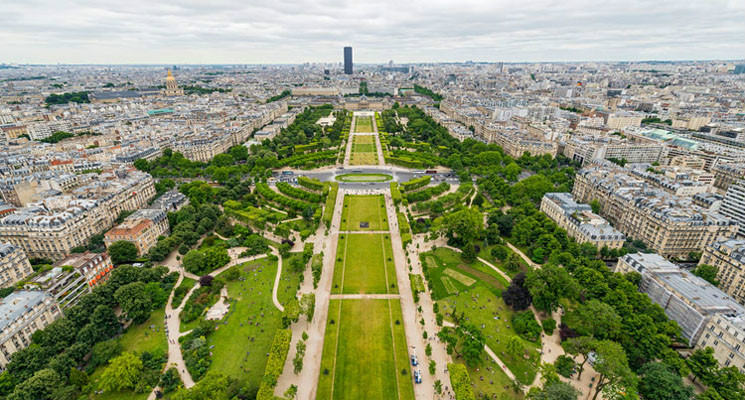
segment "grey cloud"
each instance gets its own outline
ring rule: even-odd
[[[467,60],[496,61],[605,60],[742,58],[745,52],[745,2],[738,0],[685,1],[681,0],[568,1],[444,0],[421,1],[275,0],[230,1],[226,0],[161,2],[149,0],[112,1],[0,0],[0,53],[6,61],[48,63],[294,63],[309,61],[338,62],[341,58],[341,45],[354,45],[357,62],[382,62],[392,59],[402,62]]]

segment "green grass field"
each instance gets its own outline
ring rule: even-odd
[[[372,117],[366,116],[368,117],[355,117],[355,127],[354,132],[365,133],[373,132]]]
[[[482,330],[487,344],[515,375],[520,382],[526,385],[532,383],[536,374],[539,357],[540,339],[536,342],[531,342],[520,338],[530,358],[519,357],[514,358],[506,352],[506,345],[510,337],[517,334],[511,327],[512,311],[504,302],[501,297],[484,287],[477,286],[469,291],[461,291],[458,295],[454,295],[438,301],[439,306],[446,320],[452,320],[448,314],[455,310],[458,314],[463,313],[471,324],[478,327],[485,326]],[[485,359],[489,357],[484,355]]]
[[[350,159],[350,164],[355,165],[378,165],[377,149],[375,143],[375,139],[373,135],[355,135],[353,138],[352,153]]]
[[[408,360],[408,350],[404,333],[399,300],[331,300],[329,306],[329,318],[327,322],[320,376],[316,398],[320,400],[384,399],[403,400],[414,399],[412,375]]]
[[[389,229],[383,195],[349,195],[344,197],[344,207],[342,217],[341,230],[365,231],[366,230],[387,230]],[[360,222],[368,222],[369,226],[365,228],[360,228]]]
[[[387,174],[363,174],[359,173],[355,174],[347,174],[339,175],[335,177],[336,180],[342,182],[384,182],[392,179],[392,176]]]
[[[431,286],[433,291],[432,296],[434,300],[442,299],[457,292],[463,292],[475,287],[481,286],[490,290],[498,296],[509,284],[505,278],[488,266],[479,261],[471,263],[465,263],[461,258],[459,253],[447,248],[438,248],[433,251],[422,253],[423,264],[427,266]]]
[[[472,368],[467,368],[472,382],[474,394],[479,398],[483,398],[505,400],[520,400],[524,398],[522,392],[516,393],[513,389],[513,382],[491,358],[486,357],[480,366]],[[460,359],[456,361],[465,365],[464,360]]]
[[[122,352],[133,352],[139,355],[146,351],[152,353],[160,351],[167,355],[168,349],[168,345],[164,327],[164,318],[165,310],[162,308],[152,312],[148,320],[141,324],[129,327],[128,329],[119,339]],[[127,390],[118,392],[107,392],[92,395],[91,399],[102,400],[145,400],[149,395],[149,393],[135,393],[132,391]],[[90,382],[97,387],[99,383],[99,378],[103,373],[107,366],[105,365],[97,368],[89,378]]]
[[[239,269],[243,281],[239,280],[227,282],[228,293],[231,300],[231,308],[229,313],[218,325],[218,329],[208,337],[209,344],[214,345],[210,370],[218,371],[239,381],[241,385],[258,388],[264,373],[267,359],[266,355],[269,351],[277,329],[281,327],[281,313],[272,303],[272,288],[277,269],[277,262],[266,257],[233,267]],[[278,290],[278,298],[282,304],[294,297],[299,280],[299,275],[290,273],[288,267],[289,258],[299,256],[299,252],[283,260],[283,269]]]
[[[398,293],[391,241],[387,234],[341,234],[339,238],[333,280],[332,294],[375,294]]]

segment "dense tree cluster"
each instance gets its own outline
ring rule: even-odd
[[[101,360],[102,350],[96,351],[97,347],[121,331],[121,324],[113,309],[121,306],[125,317],[140,321],[146,320],[153,309],[162,306],[165,293],[170,291],[177,278],[176,274],[166,275],[168,268],[137,268],[129,266],[121,266],[111,272],[111,277],[105,285],[97,286],[92,293],[83,296],[76,305],[67,309],[64,316],[33,334],[31,345],[13,354],[13,358],[0,378],[0,397],[11,399],[56,398],[76,398],[80,393],[82,378],[75,368],[103,362],[116,355],[116,345],[105,358]],[[70,397],[57,397],[56,393],[60,396],[63,392],[68,393]],[[93,356],[87,362],[85,356],[92,352]]]
[[[66,104],[71,102],[78,103],[91,103],[88,96],[89,92],[85,91],[79,92],[69,92],[61,94],[51,94],[45,98],[45,102],[49,105],[58,104]]]

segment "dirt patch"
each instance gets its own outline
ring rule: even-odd
[[[472,268],[463,264],[461,264],[457,267],[468,273],[477,277],[481,280],[491,285],[496,288],[501,290],[505,288],[501,282],[496,278],[490,275]]]

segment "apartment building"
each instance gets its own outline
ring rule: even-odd
[[[722,205],[720,210],[722,214],[737,222],[739,227],[738,232],[738,237],[745,237],[745,180],[741,180],[734,183],[730,184],[724,197]]]
[[[721,163],[713,166],[711,169],[715,176],[714,179],[714,186],[723,192],[727,191],[730,185],[740,180],[745,179],[745,164],[737,163]]]
[[[84,252],[86,253],[73,254],[55,263],[52,269],[34,278],[30,285],[36,285],[55,297],[57,302],[63,310],[76,304],[82,296],[92,291],[94,287],[108,281],[110,274],[114,267],[107,253],[98,253]]]
[[[745,315],[745,309],[731,297],[706,281],[679,267],[657,254],[636,253],[623,256],[618,261],[615,271],[624,273],[633,272],[638,272],[642,278],[639,287],[640,292],[647,294],[653,302],[661,306],[669,318],[677,322],[681,328],[683,337],[687,339],[690,347],[699,342],[705,327],[710,319],[717,314],[732,315]]]
[[[619,111],[614,113],[604,113],[603,116],[606,127],[611,130],[620,130],[628,126],[639,127],[643,118],[640,114],[622,111]]]
[[[603,218],[592,212],[591,206],[587,204],[579,204],[574,201],[570,193],[546,193],[542,200],[540,210],[565,230],[569,236],[576,239],[578,243],[590,242],[599,249],[605,247],[612,249],[617,249],[622,247],[625,241],[625,237],[622,233],[615,229]]]
[[[107,247],[118,241],[127,241],[133,243],[137,248],[138,254],[142,255],[147,253],[157,242],[158,236],[169,234],[169,226],[167,217],[165,212],[159,209],[140,209],[128,217],[120,224],[105,233],[104,237],[104,241]]]
[[[29,261],[24,251],[20,247],[7,243],[0,243],[0,288],[5,288],[13,286],[19,281],[32,274],[33,270]]]
[[[647,143],[633,143],[606,137],[573,137],[566,142],[563,153],[565,156],[581,163],[584,165],[594,160],[610,159],[625,160],[631,163],[650,163],[659,162],[666,155],[665,147],[659,144]]]
[[[70,254],[72,248],[87,244],[88,238],[93,235],[108,230],[122,211],[132,211],[142,208],[155,194],[154,183],[149,174],[131,170],[118,170],[113,174],[109,174],[94,182],[75,188],[70,194],[45,198],[42,202],[30,204],[0,219],[0,241],[8,242],[22,248],[29,257],[38,257],[59,260]]]
[[[741,372],[745,372],[745,314],[714,314],[708,321],[705,327],[704,333],[700,337],[695,347],[702,348],[711,347],[714,351],[714,357],[719,363],[721,367],[737,367]]]
[[[576,202],[588,203],[593,200],[598,200],[601,206],[600,214],[611,222],[613,226],[628,237],[640,240],[660,254],[667,257],[687,257],[689,253],[702,251],[706,245],[723,238],[731,238],[737,231],[737,225],[733,220],[715,211],[696,206],[691,197],[681,197],[654,187],[637,175],[609,163],[581,169],[576,176],[572,194]]]
[[[717,279],[721,282],[718,287],[742,304],[745,304],[745,240],[739,239],[730,239],[715,242],[709,245],[704,250],[699,265],[705,264],[713,266],[717,268]]]
[[[17,291],[0,300],[0,371],[4,369],[12,358],[12,354],[29,346],[32,334],[36,331],[44,328],[62,316],[61,309],[52,295],[42,291]]]

